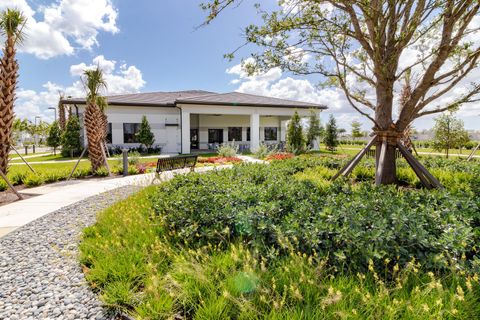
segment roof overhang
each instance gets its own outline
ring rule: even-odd
[[[325,110],[329,108],[323,105],[312,106],[310,105],[298,105],[294,106],[282,105],[269,104],[253,103],[234,103],[214,102],[210,102],[187,100],[177,100],[176,105],[180,104],[191,105],[201,105],[206,106],[210,105],[221,106],[233,107],[237,106],[248,107],[263,107],[284,108],[288,108],[293,109],[297,108],[304,109],[316,109]]]

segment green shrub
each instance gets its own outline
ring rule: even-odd
[[[270,151],[267,145],[263,143],[261,143],[259,147],[254,153],[254,157],[258,159],[265,159],[269,154],[270,156]]]
[[[370,182],[351,186],[342,182],[332,184],[324,183],[320,188],[307,179],[292,179],[291,175],[303,171],[308,175],[308,163],[296,160],[292,161],[286,160],[280,165],[245,165],[226,171],[220,171],[209,174],[194,174],[178,177],[160,186],[154,204],[158,222],[164,222],[173,238],[181,244],[196,248],[206,245],[225,245],[231,242],[240,241],[248,244],[265,254],[272,250],[282,253],[292,246],[308,254],[315,252],[329,257],[328,261],[334,268],[343,269],[347,258],[349,270],[365,270],[370,259],[377,262],[389,259],[404,265],[413,257],[432,270],[446,268],[449,259],[457,259],[473,250],[474,236],[467,216],[479,209],[473,199],[459,198],[444,191],[399,190],[395,187],[373,187]],[[373,176],[373,168],[364,169],[360,166],[355,175],[358,180]],[[448,251],[448,259],[442,255]]]
[[[140,162],[140,158],[141,156],[140,152],[136,151],[130,151],[128,154],[128,161],[129,165],[136,165]],[[123,163],[123,158],[121,159],[122,163]]]
[[[233,142],[231,143],[224,143],[218,146],[217,149],[218,156],[223,157],[229,158],[234,157],[237,155],[238,151],[238,146]]]
[[[4,191],[8,189],[8,186],[6,182],[2,179],[0,179],[0,192]]]
[[[53,171],[49,171],[49,172],[42,174],[43,178],[45,183],[51,183],[56,182],[61,180],[65,173],[63,172]]]
[[[101,177],[105,177],[109,175],[109,172],[107,168],[105,167],[101,167],[97,169],[94,173],[94,175]]]
[[[27,174],[23,181],[26,187],[34,187],[39,186],[45,183],[44,177],[42,175],[33,173]]]
[[[8,179],[9,178],[11,183],[15,186],[18,185],[22,185],[24,180],[27,175],[27,173],[25,172],[15,172],[13,173],[8,175]]]
[[[128,168],[128,174],[131,175],[135,175],[139,173],[139,172],[137,167],[133,165],[129,165]],[[123,173],[123,170],[122,171]]]
[[[91,168],[77,168],[73,174],[73,178],[82,178],[88,176],[92,174]]]
[[[411,259],[403,266],[387,260],[375,265],[374,261],[365,261],[366,270],[362,272],[340,272],[331,267],[330,258],[319,252],[307,254],[298,251],[297,242],[291,241],[285,255],[274,249],[264,250],[250,242],[239,242],[227,238],[223,232],[216,235],[228,244],[216,246],[212,243],[194,248],[192,244],[179,245],[178,239],[173,238],[167,224],[153,220],[152,198],[157,203],[158,189],[150,187],[99,214],[96,225],[86,228],[80,245],[81,262],[85,267],[87,280],[99,293],[105,304],[115,311],[121,310],[135,318],[150,319],[168,319],[180,316],[187,319],[304,319],[476,319],[480,318],[478,275],[459,272],[453,266],[444,277],[435,272],[428,272],[428,268]],[[259,183],[268,178],[270,170],[249,166],[252,174],[244,177],[242,171],[234,171],[241,183]],[[294,173],[297,177],[303,173],[297,170],[306,163],[297,160],[274,169]],[[192,183],[205,183],[197,179],[177,181],[179,186]],[[347,196],[352,197],[356,191],[343,189]],[[179,202],[189,195],[180,190]],[[374,225],[369,232],[383,232]],[[331,186],[339,193],[342,186]],[[374,205],[373,195],[367,201]],[[211,191],[220,191],[215,184]],[[310,175],[316,170],[310,165]],[[279,192],[277,196],[280,200],[284,196]],[[271,212],[264,209],[263,214],[267,215]],[[297,219],[301,222],[305,214]],[[342,229],[349,227],[346,222]],[[343,265],[351,263],[347,259]],[[386,190],[395,193],[402,191]]]

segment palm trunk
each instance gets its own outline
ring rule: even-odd
[[[91,162],[93,172],[97,171],[101,167],[105,166],[106,159],[102,148],[102,144],[104,140],[103,117],[103,113],[96,104],[88,103],[85,112],[85,117],[84,121],[87,134],[88,146],[88,150],[89,158]]]
[[[61,103],[60,102],[58,106],[59,118],[59,125],[62,131],[64,131],[66,127],[66,117],[65,106]]]
[[[1,61],[0,72],[0,82],[1,86],[0,95],[0,170],[5,173],[7,173],[10,148],[14,116],[14,112],[13,109],[15,97],[14,91],[17,85],[18,71],[18,64],[15,58],[16,51],[14,47],[14,39],[10,36],[6,42],[6,47],[4,51],[4,55]]]

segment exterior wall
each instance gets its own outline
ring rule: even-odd
[[[162,153],[180,153],[181,138],[180,109],[172,107],[148,107],[126,106],[109,106],[106,111],[109,123],[112,123],[112,145],[131,147],[138,147],[139,143],[124,143],[123,130],[123,123],[140,123],[144,114],[147,118],[155,137],[155,145],[162,147]],[[84,106],[79,106],[79,112],[81,117],[84,112]],[[86,136],[84,142],[86,145]]]
[[[199,149],[208,149],[208,129],[223,129],[223,141],[228,142],[228,127],[242,127],[242,141],[236,141],[237,144],[247,145],[253,148],[261,143],[277,143],[285,141],[286,126],[288,121],[296,110],[302,118],[308,116],[310,112],[308,109],[260,107],[201,105],[179,105],[179,108],[171,107],[111,106],[107,108],[108,123],[112,123],[112,145],[132,147],[138,147],[139,143],[124,143],[123,132],[123,123],[141,123],[142,116],[146,115],[155,136],[155,145],[162,146],[162,153],[176,154],[181,152],[190,153],[190,129],[199,128]],[[264,127],[277,127],[277,141],[265,141]],[[247,128],[253,126],[257,127],[260,134],[251,133],[252,142],[247,142]],[[78,105],[80,119],[83,119],[85,106]],[[86,138],[84,134],[84,140],[86,145]]]

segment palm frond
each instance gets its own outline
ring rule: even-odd
[[[21,42],[24,38],[24,34],[23,30],[26,23],[27,19],[20,10],[14,9],[7,9],[0,14],[0,33],[8,38],[12,38],[13,36],[15,42]]]

